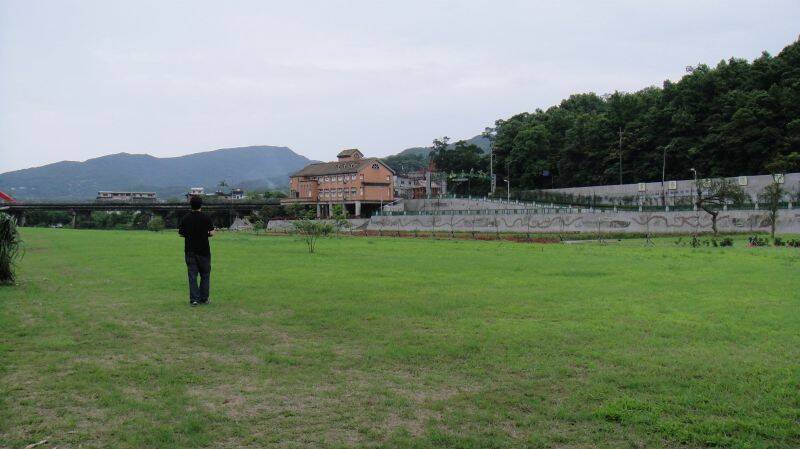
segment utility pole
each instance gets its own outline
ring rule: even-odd
[[[621,185],[623,184],[622,165],[622,138],[624,133],[621,127],[619,129],[619,184]]]
[[[663,149],[662,162],[662,178],[661,182],[662,196],[662,206],[666,206],[665,180],[666,155],[667,147],[669,145],[665,145]]]
[[[490,149],[490,190],[491,196],[494,196],[495,192],[496,184],[496,180],[493,171],[494,147],[493,143]]]
[[[695,198],[693,193],[694,208],[696,212],[696,217],[695,229],[694,229],[692,245],[695,246],[699,244],[698,239],[699,217],[700,217],[698,204],[700,200],[701,191],[698,182],[698,176],[696,168],[690,168],[690,170],[694,176],[694,186],[697,191],[697,198]]]
[[[493,169],[494,159],[494,149],[495,145],[494,143],[496,136],[496,128],[486,127],[481,135],[485,138],[490,141],[490,196],[494,196],[495,192],[496,184],[496,179],[494,175]]]

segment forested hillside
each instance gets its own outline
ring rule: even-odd
[[[795,42],[773,57],[766,53],[751,62],[736,58],[721,62],[715,67],[700,65],[693,68],[678,82],[665,81],[662,87],[649,87],[634,93],[617,92],[602,97],[593,93],[577,94],[548,109],[519,114],[496,123],[494,144],[498,177],[506,178],[508,169],[513,186],[520,188],[560,187],[618,183],[620,179],[619,131],[622,130],[622,178],[624,183],[661,180],[664,159],[667,179],[684,179],[691,176],[689,169],[695,166],[702,177],[800,171],[800,42]],[[488,171],[488,158],[482,158],[473,169]],[[440,168],[449,171],[454,168],[440,163]]]

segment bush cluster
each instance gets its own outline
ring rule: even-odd
[[[748,238],[748,246],[751,247],[763,247],[768,246],[768,243],[766,238],[764,238],[760,237],[755,235]]]
[[[0,284],[10,284],[14,282],[15,278],[15,266],[16,262],[21,256],[21,250],[22,242],[17,227],[16,220],[8,214],[0,213]]]

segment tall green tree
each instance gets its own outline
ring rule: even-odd
[[[771,232],[771,237],[774,242],[776,229],[780,208],[780,204],[786,193],[783,187],[783,185],[776,182],[773,182],[764,188],[759,197],[766,207],[768,220],[770,224]]]

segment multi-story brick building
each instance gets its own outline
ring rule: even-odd
[[[311,164],[290,176],[290,190],[289,197],[282,200],[282,204],[295,204],[316,205],[318,217],[330,217],[332,205],[343,205],[347,210],[349,215],[358,217],[368,214],[382,205],[394,201],[394,171],[378,158],[365,158],[358,149],[347,149],[337,155],[338,161],[332,162]]]

